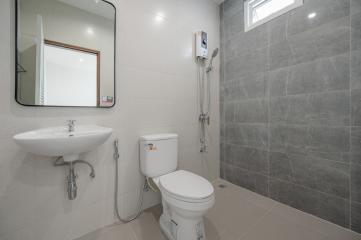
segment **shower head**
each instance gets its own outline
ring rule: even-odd
[[[213,51],[212,56],[212,58],[215,58],[218,54],[219,49],[217,48]]]
[[[217,48],[213,51],[212,55],[209,65],[206,70],[206,71],[208,74],[211,70],[212,72],[213,66],[213,61],[214,59],[218,54],[219,49]]]

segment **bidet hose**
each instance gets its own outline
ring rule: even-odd
[[[142,185],[141,190],[138,201],[138,206],[136,214],[128,218],[124,219],[120,216],[118,204],[118,190],[119,172],[118,168],[119,162],[118,164],[119,159],[118,140],[117,138],[114,142],[114,159],[116,164],[115,169],[115,212],[117,217],[119,221],[123,223],[127,223],[132,221],[136,219],[142,214],[143,200],[144,190],[146,187],[146,180]]]

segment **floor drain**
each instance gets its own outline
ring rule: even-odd
[[[221,184],[220,183],[219,188],[226,188],[227,186],[228,185]]]

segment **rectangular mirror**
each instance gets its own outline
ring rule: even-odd
[[[112,107],[115,103],[115,32],[116,10],[112,4],[103,0],[16,0],[16,9],[16,101],[22,105],[31,106],[104,107]]]

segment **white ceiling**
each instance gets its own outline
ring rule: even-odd
[[[218,4],[220,4],[226,0],[212,0]]]

